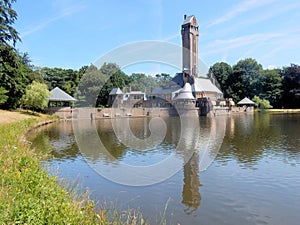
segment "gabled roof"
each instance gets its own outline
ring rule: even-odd
[[[212,92],[220,94],[222,94],[222,92],[212,83],[210,79],[206,78],[195,78],[194,89],[195,92]]]
[[[181,88],[180,86],[175,86],[177,87],[170,87],[166,88],[162,87],[153,87],[151,94],[154,95],[156,95],[169,94],[178,92]]]
[[[212,83],[210,79],[206,78],[196,78],[194,79],[194,83],[192,86],[192,90],[196,92],[212,92],[220,94],[222,94],[222,92]],[[184,83],[182,73],[178,73],[172,80],[171,82],[173,82],[177,84],[182,87],[183,87]]]
[[[143,95],[145,94],[145,92],[139,91],[131,91],[125,94],[130,94]]]
[[[62,90],[58,87],[54,88],[54,89],[50,91],[50,96],[49,101],[64,101],[68,102],[72,101],[76,101],[77,100]]]
[[[255,105],[255,103],[246,97],[245,98],[238,102],[237,104],[240,105]]]
[[[122,90],[119,88],[113,88],[109,94],[110,95],[114,95],[123,94]]]

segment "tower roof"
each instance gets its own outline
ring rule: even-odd
[[[184,20],[182,25],[189,24],[193,24],[194,26],[198,26],[198,24],[195,16],[193,15],[189,15],[191,16],[184,15]]]

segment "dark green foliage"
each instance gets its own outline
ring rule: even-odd
[[[108,63],[109,64],[105,64],[100,68],[100,72],[105,76],[106,81],[104,85],[102,87],[99,94],[96,104],[98,106],[102,105],[103,106],[107,105],[109,93],[114,87],[118,87],[122,89],[126,85],[127,75],[123,72],[121,70],[116,64]]]
[[[17,18],[17,13],[12,8],[12,3],[16,2],[14,1],[16,0],[1,0],[0,3],[0,41],[2,44],[9,45],[9,42],[12,42],[14,46],[16,42],[21,40],[20,39],[20,38],[17,31],[15,30],[13,26],[12,26]]]
[[[160,73],[162,74],[156,74],[155,77],[156,84],[154,85],[159,86],[163,86],[167,84],[167,83],[171,81],[172,77],[171,78],[170,74],[164,73]]]
[[[6,95],[9,96],[7,100],[1,107],[7,109],[11,108],[15,108],[19,105],[19,101],[25,91],[26,86],[32,82],[32,75],[26,66],[21,62],[20,58],[16,52],[15,49],[7,45],[0,43],[0,87],[8,91]]]
[[[76,96],[79,100],[83,101],[90,106],[94,106],[107,105],[108,97],[110,92],[114,87],[118,87],[122,89],[126,85],[130,82],[130,80],[127,75],[123,72],[121,70],[116,64],[110,63],[106,63],[99,69],[93,65],[87,68],[85,68],[85,72],[78,86],[78,90],[77,91]]]
[[[9,92],[5,89],[6,88],[0,87],[0,105],[5,103],[7,101],[8,97],[7,93]]]
[[[275,69],[271,70],[264,70],[261,74],[257,83],[257,90],[258,90],[256,94],[262,99],[265,99],[269,101],[271,105],[276,106],[278,106],[282,91],[282,80],[280,74],[280,70],[278,69]]]
[[[210,70],[216,78],[219,83],[224,94],[224,97],[228,98],[229,97],[233,98],[236,102],[246,97],[252,98],[256,96],[264,100],[269,101],[270,104],[276,107],[281,107],[280,101],[282,93],[283,86],[282,82],[281,73],[279,69],[267,70],[263,70],[262,66],[255,59],[247,58],[249,59],[240,60],[237,64],[232,67],[226,63],[223,62],[219,63],[215,63],[210,69]]]
[[[132,91],[136,91],[149,92],[147,93],[151,92],[152,87],[156,86],[157,82],[155,78],[153,76],[147,75],[143,73],[132,73],[130,77],[132,80],[129,85]],[[158,76],[157,74],[156,76]],[[129,91],[128,89],[127,91]]]
[[[51,68],[46,67],[37,69],[37,73],[45,80],[48,86],[49,90],[51,90],[56,87],[58,87],[66,92],[72,96],[74,95],[78,84],[85,70],[85,68],[83,68],[78,71],[70,69],[55,68]]]
[[[221,63],[215,63],[210,69],[210,71],[214,76],[217,80],[225,97],[230,97],[229,93],[228,92],[228,82],[229,76],[231,76],[233,72],[232,67],[228,64],[224,62],[219,62]]]
[[[281,72],[283,79],[282,83],[283,87],[283,91],[281,103],[284,108],[300,108],[300,67],[299,65],[291,64],[292,65],[288,67],[284,67]]]
[[[145,73],[132,73],[130,77],[131,81],[129,85],[130,86],[132,91],[140,91],[149,93],[151,92],[153,87],[162,86],[166,85],[171,79],[171,77],[170,75],[165,73],[157,74],[156,74],[154,78],[153,76],[144,74]]]
[[[230,83],[228,84],[232,87],[234,94],[235,92],[237,96],[237,100],[241,100],[242,98],[247,97],[253,98],[254,96],[257,92],[257,83],[263,69],[261,64],[258,64],[256,60],[249,58],[248,59],[240,60],[237,64],[233,66],[233,78],[230,79]]]

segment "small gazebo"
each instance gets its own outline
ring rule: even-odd
[[[50,107],[70,107],[72,102],[73,103],[77,100],[62,90],[58,87],[57,87],[50,91],[49,106]]]
[[[253,106],[256,104],[254,102],[249,99],[250,98],[245,97],[245,98],[238,102],[237,105],[244,106],[244,105],[249,106]]]
[[[237,104],[238,106],[242,106],[245,113],[246,112],[248,111],[253,112],[255,104],[254,102],[249,99],[250,98],[245,97],[245,98],[238,102]]]

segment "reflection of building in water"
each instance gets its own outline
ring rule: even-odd
[[[189,207],[184,211],[189,214],[198,208],[200,204],[201,198],[201,196],[199,190],[200,184],[201,186],[199,179],[199,157],[197,153],[195,152],[188,162],[184,165],[184,183],[182,195],[182,203]]]

